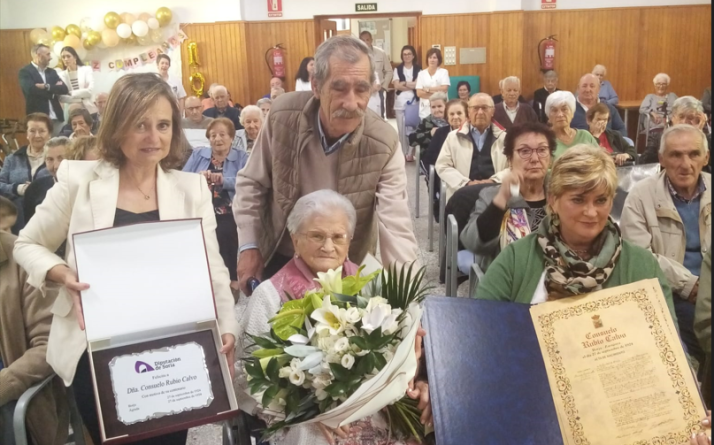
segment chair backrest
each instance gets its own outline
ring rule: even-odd
[[[635,185],[640,181],[649,177],[659,174],[660,170],[660,163],[654,164],[645,164],[617,168],[618,178],[618,187],[615,195],[611,212],[611,216],[614,222],[619,224],[626,197]]]
[[[457,86],[460,81],[467,81],[471,88],[470,96],[479,92],[480,92],[480,76],[451,76],[450,79],[451,84],[448,90],[448,99],[458,98]]]
[[[405,126],[410,127],[415,131],[421,121],[419,117],[419,102],[416,97],[413,103],[405,107]]]

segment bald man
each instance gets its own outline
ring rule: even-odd
[[[188,96],[185,101],[185,118],[182,119],[182,129],[207,129],[208,125],[214,118],[202,115],[203,107],[201,100],[195,96]]]
[[[588,73],[581,77],[578,86],[576,108],[570,127],[575,129],[590,130],[586,117],[587,110],[596,104],[600,102],[599,96],[600,86],[600,79],[595,75]],[[616,107],[603,101],[607,105],[610,111],[610,114],[606,129],[617,131],[624,137],[628,137],[627,130]]]

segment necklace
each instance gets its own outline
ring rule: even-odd
[[[143,196],[145,200],[149,200],[150,199],[150,195],[148,195],[141,190],[141,189],[138,185],[138,181],[135,180],[133,176],[131,176],[135,186],[140,192]]]

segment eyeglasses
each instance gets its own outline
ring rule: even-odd
[[[333,244],[341,246],[348,244],[349,238],[347,234],[333,234],[329,236],[322,232],[318,231],[309,231],[305,233],[301,233],[301,235],[305,236],[309,241],[317,245],[324,245],[327,239],[331,239]]]
[[[495,108],[492,106],[468,106],[469,110],[472,110],[477,112],[480,111],[486,112],[488,109]]]
[[[538,147],[537,149],[529,148],[522,149],[516,150],[520,158],[526,160],[531,158],[534,152],[536,153],[539,158],[544,158],[550,155],[550,149],[547,147]]]
[[[188,107],[184,109],[187,111],[197,111],[203,108],[202,106],[197,106],[195,107]]]

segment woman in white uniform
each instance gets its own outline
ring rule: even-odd
[[[314,57],[307,57],[302,60],[299,69],[296,75],[296,80],[295,91],[311,91],[311,84],[310,79],[314,69]]]
[[[447,94],[450,83],[450,78],[447,70],[439,67],[443,61],[441,51],[437,48],[432,48],[427,51],[427,69],[421,71],[417,77],[416,88],[417,95],[420,99],[419,118],[423,119],[431,114],[431,109],[429,100],[432,94],[439,92]]]
[[[396,93],[394,108],[401,147],[407,161],[414,161],[413,148],[409,144],[407,133],[405,113],[407,106],[418,106],[418,99],[415,92],[416,84],[416,78],[421,70],[421,66],[413,63],[416,58],[416,51],[413,46],[407,45],[402,48],[401,53],[402,63],[394,69],[393,79],[393,83]]]

